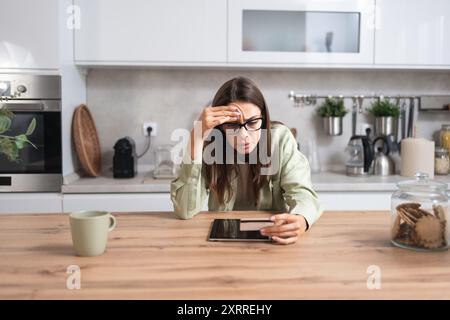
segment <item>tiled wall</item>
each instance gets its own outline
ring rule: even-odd
[[[221,84],[238,75],[250,77],[261,89],[269,106],[272,119],[281,121],[290,127],[297,128],[301,146],[307,139],[316,138],[322,169],[344,168],[345,158],[344,150],[351,134],[351,114],[344,117],[344,135],[337,137],[328,137],[323,133],[320,119],[316,116],[314,107],[295,108],[293,102],[287,98],[290,90],[303,93],[320,94],[421,94],[450,94],[450,72],[432,71],[376,71],[359,70],[355,71],[333,70],[304,70],[298,71],[262,70],[258,71],[240,70],[229,70],[121,69],[91,69],[87,78],[87,103],[93,114],[100,138],[105,165],[110,166],[112,162],[113,146],[116,140],[124,136],[131,136],[136,142],[138,154],[145,147],[145,138],[142,133],[142,124],[145,120],[158,122],[158,136],[151,141],[154,146],[170,142],[170,135],[175,128],[190,128],[204,106],[210,101]],[[431,140],[440,128],[441,123],[450,123],[450,114],[429,114],[421,113],[418,118],[417,131],[420,136]],[[140,160],[140,164],[150,164],[155,160],[150,152]],[[370,123],[371,117],[364,115],[365,121]],[[346,101],[347,108],[351,109],[351,101]],[[368,100],[363,106],[367,108],[370,104]]]

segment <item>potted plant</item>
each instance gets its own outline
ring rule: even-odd
[[[400,107],[397,105],[392,103],[387,99],[380,99],[374,102],[368,110],[375,118],[375,122],[374,126],[375,136],[384,136],[391,135],[397,136],[398,124],[398,120],[400,113]]]
[[[0,104],[0,155],[3,154],[9,161],[14,162],[19,162],[19,151],[24,148],[28,145],[30,145],[37,149],[37,147],[27,138],[34,132],[36,125],[36,119],[34,118],[31,120],[25,133],[17,135],[8,135],[7,133],[11,126],[14,115],[9,109],[4,106],[2,107]]]
[[[326,134],[332,136],[337,136],[342,135],[343,122],[343,118],[346,114],[348,112],[345,108],[343,99],[337,98],[328,97],[320,106],[317,111],[318,115],[323,118],[323,123],[325,130]]]

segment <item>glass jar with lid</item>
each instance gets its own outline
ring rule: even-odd
[[[177,174],[177,167],[174,161],[173,156],[173,145],[169,144],[164,144],[157,147],[155,151],[155,157],[156,163],[155,168],[153,172],[153,177],[156,179],[172,179],[176,178]]]
[[[450,124],[442,124],[441,127],[440,134],[441,146],[446,149],[450,151]]]
[[[449,217],[448,210],[448,197],[446,192],[447,188],[447,184],[429,180],[427,173],[417,173],[414,180],[402,181],[397,184],[399,190],[394,193],[391,198],[391,242],[395,245],[404,248],[422,251],[440,251],[448,249],[448,242],[450,238],[449,231],[449,227],[447,222]]]
[[[443,148],[436,148],[435,151],[435,174],[440,175],[447,175],[449,171],[450,167],[450,163],[449,152],[447,149]]]

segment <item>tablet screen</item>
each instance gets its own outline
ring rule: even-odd
[[[259,230],[247,230],[245,231],[241,230],[241,219],[215,219],[212,224],[210,235],[208,240],[213,241],[271,241],[271,237],[261,235]]]

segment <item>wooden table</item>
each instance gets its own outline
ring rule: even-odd
[[[188,221],[176,220],[170,212],[153,214],[143,213],[115,214],[119,226],[110,234],[107,252],[101,256],[88,258],[75,256],[71,246],[68,215],[0,215],[0,299],[7,299],[314,299],[335,299],[340,298],[363,299],[411,298],[426,299],[450,299],[450,252],[428,253],[415,252],[393,247],[389,240],[389,214],[385,212],[327,212],[297,244],[286,246],[263,243],[230,243],[205,241],[212,218],[262,216],[268,214],[260,212],[203,213]],[[66,289],[67,269],[68,265],[78,265],[81,270],[81,289]],[[367,289],[368,266],[377,266],[381,272],[381,289]]]

